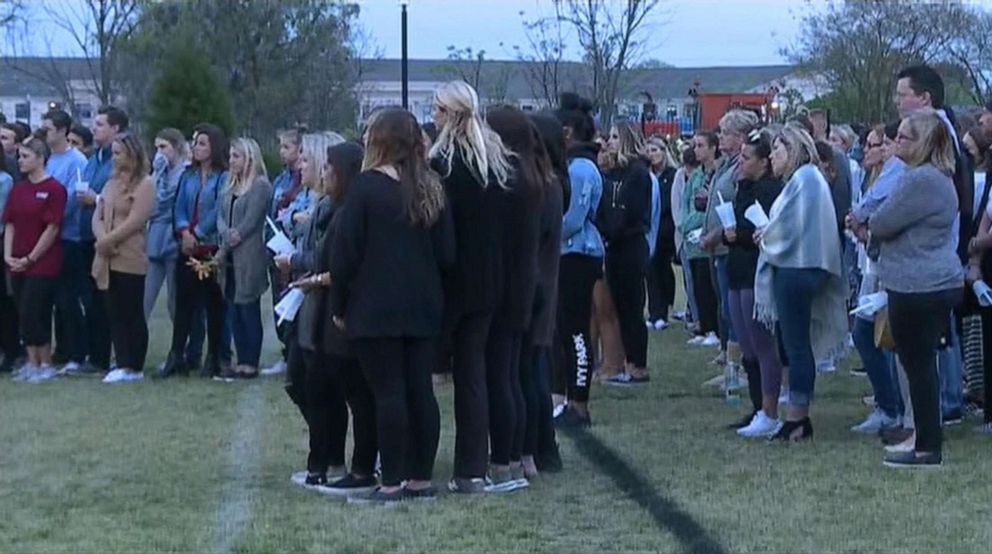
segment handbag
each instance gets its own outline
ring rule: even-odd
[[[876,313],[874,324],[874,341],[877,348],[884,350],[895,350],[895,342],[892,334],[888,308],[887,306]]]

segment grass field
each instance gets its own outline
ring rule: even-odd
[[[810,444],[786,446],[743,441],[721,427],[741,414],[698,384],[716,369],[705,364],[715,351],[685,346],[682,330],[653,331],[650,351],[653,382],[643,389],[595,388],[592,394],[594,425],[588,432],[560,437],[566,472],[537,479],[529,489],[502,496],[442,497],[434,504],[393,508],[357,507],[298,489],[289,483],[289,475],[304,466],[306,427],[276,378],[226,385],[192,378],[111,386],[87,378],[63,379],[37,386],[0,381],[0,553],[225,552],[611,552],[615,551],[828,553],[841,552],[987,553],[992,549],[992,446],[988,438],[972,436],[970,422],[949,431],[944,468],[928,472],[905,472],[882,468],[879,442],[847,431],[866,413],[860,399],[869,383],[841,371],[818,379],[818,399],[813,411],[816,440]],[[440,485],[450,476],[453,438],[451,386],[438,390],[443,426],[435,480]],[[150,360],[160,361],[170,330],[158,311]],[[268,333],[265,360],[276,351]]]

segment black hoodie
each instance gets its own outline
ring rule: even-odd
[[[608,248],[638,237],[646,240],[646,233],[650,227],[652,211],[651,176],[646,164],[640,158],[636,158],[623,167],[617,167],[603,173],[603,194],[597,214],[597,225]]]

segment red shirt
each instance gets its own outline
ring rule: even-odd
[[[48,225],[55,224],[61,227],[67,197],[65,188],[54,178],[49,177],[37,183],[25,180],[13,186],[9,194],[2,219],[4,224],[12,224],[14,229],[11,258],[25,258],[32,251]],[[62,264],[62,250],[60,236],[58,233],[52,246],[21,275],[30,276],[55,277],[60,273]]]

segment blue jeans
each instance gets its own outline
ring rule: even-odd
[[[724,341],[736,342],[737,338],[732,323],[730,315],[729,298],[729,276],[727,268],[727,256],[714,256],[715,276],[719,301],[719,310],[720,326],[724,336],[720,338]]]
[[[952,412],[963,410],[963,394],[962,357],[959,338],[957,334],[956,324],[952,314],[949,328],[947,348],[938,350],[937,366],[940,389],[940,403],[942,415],[946,416]]]
[[[260,298],[245,304],[235,304],[236,287],[233,273],[229,272],[225,280],[225,300],[227,315],[224,319],[232,333],[237,354],[238,364],[258,368],[263,338],[263,331],[261,317]],[[222,330],[222,355],[230,343],[228,339],[224,338]]]
[[[863,363],[874,392],[876,406],[889,417],[895,418],[901,414],[897,384],[893,382],[892,359],[891,353],[883,351],[875,346],[874,333],[874,322],[857,317],[854,322],[853,339]]]
[[[785,268],[775,268],[773,280],[773,291],[782,338],[783,345],[789,361],[790,391],[790,404],[807,408],[812,403],[816,371],[816,367],[811,340],[811,311],[813,299],[826,285],[828,273],[820,269],[805,268],[801,269]]]

